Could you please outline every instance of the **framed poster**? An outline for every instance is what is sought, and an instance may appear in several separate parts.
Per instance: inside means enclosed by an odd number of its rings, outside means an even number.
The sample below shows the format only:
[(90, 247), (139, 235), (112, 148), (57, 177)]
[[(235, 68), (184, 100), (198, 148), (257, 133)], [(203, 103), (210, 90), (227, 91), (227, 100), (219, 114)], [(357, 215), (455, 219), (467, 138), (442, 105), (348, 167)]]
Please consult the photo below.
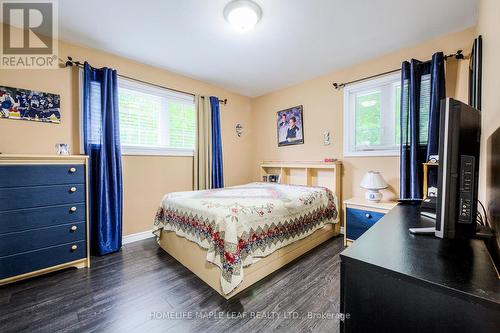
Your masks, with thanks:
[(303, 106), (302, 105), (294, 107), (288, 109), (277, 112), (277, 131), (278, 145), (279, 147), (284, 146), (295, 145), (304, 143), (303, 124)]
[(41, 122), (60, 123), (61, 119), (60, 108), (60, 95), (42, 92), (27, 90), (16, 88), (0, 86), (0, 118), (37, 121)]

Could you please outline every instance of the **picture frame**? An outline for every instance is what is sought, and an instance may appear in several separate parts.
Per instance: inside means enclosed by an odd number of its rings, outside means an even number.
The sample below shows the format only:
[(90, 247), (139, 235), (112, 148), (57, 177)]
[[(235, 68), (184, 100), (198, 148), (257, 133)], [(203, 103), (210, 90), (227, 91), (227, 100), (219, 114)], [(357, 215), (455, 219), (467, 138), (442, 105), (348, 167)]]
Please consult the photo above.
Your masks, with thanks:
[(268, 175), (268, 182), (275, 183), (280, 183), (280, 175), (276, 174), (274, 175)]
[(66, 156), (70, 155), (70, 149), (69, 144), (63, 143), (59, 143), (55, 145), (57, 155), (66, 155)]
[(2, 86), (0, 86), (0, 119), (9, 119), (24, 120), (58, 124), (61, 122), (60, 95), (49, 93), (17, 88)]
[(278, 147), (295, 145), (304, 143), (303, 115), (303, 106), (299, 105), (294, 107), (283, 110), (277, 112), (276, 124), (277, 128), (277, 135)]

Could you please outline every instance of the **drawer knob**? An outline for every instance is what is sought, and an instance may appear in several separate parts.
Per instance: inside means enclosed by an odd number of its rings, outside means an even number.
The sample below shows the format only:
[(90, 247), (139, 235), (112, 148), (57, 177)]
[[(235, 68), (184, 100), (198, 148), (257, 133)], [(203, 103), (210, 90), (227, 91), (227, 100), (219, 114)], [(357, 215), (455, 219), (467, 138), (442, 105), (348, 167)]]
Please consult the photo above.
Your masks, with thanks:
[(78, 229), (77, 226), (73, 225), (70, 229), (72, 232), (76, 231)]
[(72, 245), (71, 247), (71, 251), (73, 251), (77, 250), (78, 246), (77, 248), (77, 245)]
[(72, 167), (69, 169), (70, 174), (71, 173), (75, 173), (76, 172), (76, 168)]
[(73, 193), (77, 191), (77, 188), (75, 187), (71, 187), (70, 189), (70, 193), (71, 192)]
[(77, 211), (77, 207), (74, 206), (70, 208), (70, 212), (76, 212)]
[(365, 217), (369, 219), (370, 218), (372, 217), (371, 214), (367, 213), (366, 212)]

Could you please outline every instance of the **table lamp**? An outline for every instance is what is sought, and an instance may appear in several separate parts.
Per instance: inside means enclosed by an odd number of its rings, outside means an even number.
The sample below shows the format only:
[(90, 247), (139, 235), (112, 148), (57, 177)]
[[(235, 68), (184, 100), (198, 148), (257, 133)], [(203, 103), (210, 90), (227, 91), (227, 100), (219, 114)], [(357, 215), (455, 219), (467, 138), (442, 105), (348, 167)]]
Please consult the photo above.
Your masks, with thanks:
[(388, 185), (379, 172), (375, 171), (368, 171), (364, 176), (360, 185), (360, 187), (366, 189), (365, 195), (365, 199), (372, 202), (379, 202), (382, 198), (382, 194), (378, 191), (382, 189), (387, 189)]

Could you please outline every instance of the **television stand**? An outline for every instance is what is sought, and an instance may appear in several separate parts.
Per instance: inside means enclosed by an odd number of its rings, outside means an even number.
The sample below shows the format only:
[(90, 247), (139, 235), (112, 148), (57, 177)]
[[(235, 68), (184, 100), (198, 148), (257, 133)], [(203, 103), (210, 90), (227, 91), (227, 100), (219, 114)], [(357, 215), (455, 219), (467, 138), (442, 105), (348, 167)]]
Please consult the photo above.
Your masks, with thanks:
[(407, 333), (428, 332), (499, 332), (500, 324), (500, 281), (484, 241), (479, 239), (455, 240), (416, 236), (408, 232), (408, 228), (433, 228), (436, 221), (420, 215), (420, 206), (400, 204), (390, 211), (348, 248), (341, 253), (341, 300), (340, 311), (346, 319), (341, 322), (341, 332), (403, 332)]
[(415, 234), (430, 235), (434, 235), (436, 230), (435, 227), (423, 227), (419, 228), (409, 228), (410, 233)]

